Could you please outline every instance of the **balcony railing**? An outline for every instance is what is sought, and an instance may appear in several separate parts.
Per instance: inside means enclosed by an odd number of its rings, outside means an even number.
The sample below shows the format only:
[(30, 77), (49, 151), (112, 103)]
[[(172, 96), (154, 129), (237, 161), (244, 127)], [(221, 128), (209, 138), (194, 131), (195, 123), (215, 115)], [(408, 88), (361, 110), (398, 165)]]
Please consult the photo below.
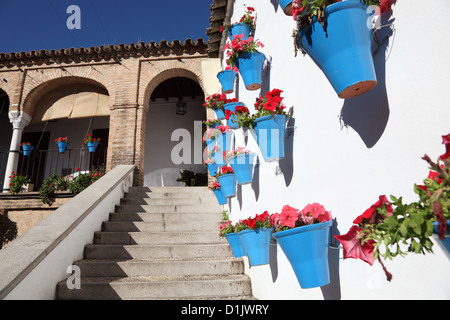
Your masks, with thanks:
[[(41, 186), (44, 180), (54, 172), (68, 178), (78, 172), (86, 172), (94, 170), (102, 166), (106, 166), (107, 152), (107, 148), (97, 149), (96, 153), (90, 153), (88, 148), (69, 149), (64, 153), (60, 153), (58, 149), (52, 150), (34, 150), (30, 156), (24, 156), (21, 150), (17, 169), (15, 173), (20, 175), (29, 177), (34, 185), (34, 190), (37, 191)], [(5, 152), (0, 152), (0, 191), (3, 191), (3, 184), (6, 174), (10, 175), (10, 172), (5, 172), (8, 159), (9, 151)]]

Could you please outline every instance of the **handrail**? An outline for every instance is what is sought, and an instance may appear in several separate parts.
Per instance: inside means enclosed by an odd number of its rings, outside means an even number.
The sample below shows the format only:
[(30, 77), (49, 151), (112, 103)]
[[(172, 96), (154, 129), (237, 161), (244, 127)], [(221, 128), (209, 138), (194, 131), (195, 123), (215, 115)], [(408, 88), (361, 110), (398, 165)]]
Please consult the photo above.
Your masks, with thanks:
[(82, 259), (85, 245), (92, 243), (94, 232), (100, 230), (102, 223), (108, 220), (109, 214), (114, 211), (115, 205), (119, 204), (123, 195), (132, 186), (134, 169), (134, 165), (119, 165), (107, 174), (81, 193), (66, 203), (24, 234), (12, 242), (0, 252), (0, 299), (25, 299), (29, 300), (54, 299), (57, 283), (67, 278), (66, 270), (76, 261)]

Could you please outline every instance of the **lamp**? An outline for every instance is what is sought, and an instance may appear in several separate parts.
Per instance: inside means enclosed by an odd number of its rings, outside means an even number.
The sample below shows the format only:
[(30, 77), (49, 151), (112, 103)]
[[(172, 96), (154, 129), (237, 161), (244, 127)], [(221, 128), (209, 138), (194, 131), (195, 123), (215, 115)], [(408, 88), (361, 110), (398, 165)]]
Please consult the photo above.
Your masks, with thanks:
[(184, 102), (181, 96), (176, 104), (176, 114), (181, 115), (185, 115), (187, 111), (187, 106), (186, 102)]

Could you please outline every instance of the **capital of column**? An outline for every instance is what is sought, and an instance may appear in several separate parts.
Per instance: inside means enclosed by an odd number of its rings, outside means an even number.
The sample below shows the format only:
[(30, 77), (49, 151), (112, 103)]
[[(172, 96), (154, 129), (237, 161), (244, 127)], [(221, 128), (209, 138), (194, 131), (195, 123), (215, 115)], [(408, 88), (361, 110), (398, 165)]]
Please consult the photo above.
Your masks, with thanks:
[(12, 122), (13, 128), (13, 129), (17, 129), (22, 130), (29, 124), (32, 119), (32, 117), (26, 113), (25, 112), (14, 110), (16, 111), (12, 111), (8, 114), (11, 124)]

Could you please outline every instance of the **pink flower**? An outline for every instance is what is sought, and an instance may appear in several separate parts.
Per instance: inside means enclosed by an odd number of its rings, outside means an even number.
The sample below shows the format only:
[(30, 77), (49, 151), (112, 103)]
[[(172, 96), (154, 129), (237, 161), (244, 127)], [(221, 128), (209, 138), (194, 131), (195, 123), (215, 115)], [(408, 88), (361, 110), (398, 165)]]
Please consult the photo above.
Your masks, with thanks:
[(335, 238), (340, 242), (343, 247), (343, 255), (344, 259), (351, 258), (358, 259), (358, 258), (366, 262), (371, 265), (373, 265), (375, 259), (373, 258), (374, 244), (377, 243), (373, 240), (366, 240), (362, 245), (362, 240), (359, 238), (361, 229), (357, 226), (354, 225), (349, 231), (346, 235), (335, 235)]
[(282, 210), (280, 216), (280, 224), (281, 226), (285, 226), (291, 228), (295, 228), (295, 223), (298, 219), (298, 209), (293, 208), (287, 205), (285, 205)]
[(300, 214), (307, 217), (312, 217), (313, 219), (317, 219), (319, 223), (324, 222), (330, 221), (332, 218), (330, 212), (326, 211), (324, 207), (318, 203), (311, 203), (313, 204), (308, 204), (305, 208), (300, 211)]
[(272, 214), (269, 218), (269, 220), (271, 227), (277, 227), (279, 222), (280, 217), (279, 213), (276, 213)]

